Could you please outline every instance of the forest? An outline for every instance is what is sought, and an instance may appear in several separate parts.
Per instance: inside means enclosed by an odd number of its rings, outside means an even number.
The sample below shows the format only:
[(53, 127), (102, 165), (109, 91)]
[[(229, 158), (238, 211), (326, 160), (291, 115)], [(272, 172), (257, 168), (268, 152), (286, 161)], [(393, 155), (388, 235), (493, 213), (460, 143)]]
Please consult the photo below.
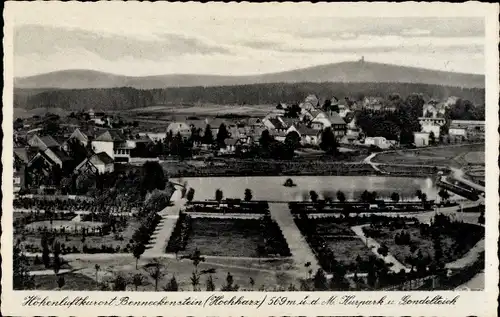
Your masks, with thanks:
[(384, 97), (396, 93), (405, 98), (414, 93), (422, 94), (426, 100), (432, 98), (441, 100), (453, 95), (469, 101), (478, 108), (484, 108), (485, 90), (480, 88), (463, 88), (421, 84), (398, 83), (326, 83), (284, 83), (210, 87), (186, 87), (144, 90), (126, 87), (105, 89), (84, 89), (56, 90), (14, 89), (14, 107), (27, 109), (44, 108), (61, 108), (67, 110), (78, 110), (93, 109), (105, 111), (134, 109), (162, 105), (187, 105), (197, 103), (228, 105), (251, 105), (274, 104), (279, 102), (290, 103), (296, 103), (302, 101), (307, 95), (314, 94), (321, 96), (335, 96), (340, 99), (346, 97), (355, 100), (362, 100), (365, 96)]

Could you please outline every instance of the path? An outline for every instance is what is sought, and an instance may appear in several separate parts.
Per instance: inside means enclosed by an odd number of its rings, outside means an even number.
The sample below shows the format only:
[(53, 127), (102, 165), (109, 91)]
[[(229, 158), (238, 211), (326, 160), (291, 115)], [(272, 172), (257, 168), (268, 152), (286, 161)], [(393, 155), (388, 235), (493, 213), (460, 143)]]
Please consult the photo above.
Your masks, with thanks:
[(171, 235), (174, 229), (178, 219), (180, 210), (184, 207), (186, 200), (182, 197), (181, 190), (178, 186), (174, 192), (171, 197), (171, 201), (173, 205), (168, 206), (158, 213), (162, 218), (159, 223), (156, 227), (154, 232), (151, 237), (151, 239), (144, 254), (147, 257), (156, 256), (165, 253), (165, 249), (167, 245)]
[(452, 262), (446, 264), (445, 267), (449, 269), (461, 269), (470, 265), (474, 263), (478, 258), (480, 253), (485, 251), (485, 241), (486, 240), (482, 239), (473, 246), (463, 257)]
[[(34, 276), (53, 275), (55, 275), (55, 274), (54, 270), (40, 270), (38, 271), (31, 271), (30, 270), (29, 275)], [(64, 274), (76, 271), (75, 269), (62, 269), (57, 273), (60, 274)]]
[(485, 192), (485, 187), (475, 183), (463, 177), (464, 173), (464, 171), (460, 169), (452, 167), (450, 167), (453, 173), (453, 177), (460, 182), (477, 190), (483, 192)]
[(358, 226), (350, 227), (356, 234), (366, 245), (377, 257), (383, 260), (386, 264), (393, 263), (391, 267), (390, 265), (390, 270), (396, 273), (400, 272), (402, 269), (409, 273), (410, 269), (406, 267), (393, 256), (389, 253), (385, 257), (378, 253), (377, 249), (381, 246), (377, 241), (371, 238), (367, 238), (362, 229), (364, 227), (368, 225), (360, 225)]
[[(283, 204), (270, 203), (269, 208), (271, 215), (276, 221), (281, 229), (284, 236), (287, 242), (294, 260), (297, 265), (297, 269), (302, 271), (303, 275), (307, 274), (307, 270), (312, 269), (314, 273), (320, 267), (316, 258), (308, 244), (296, 225), (287, 205)], [(308, 269), (303, 265), (310, 261), (311, 265)]]

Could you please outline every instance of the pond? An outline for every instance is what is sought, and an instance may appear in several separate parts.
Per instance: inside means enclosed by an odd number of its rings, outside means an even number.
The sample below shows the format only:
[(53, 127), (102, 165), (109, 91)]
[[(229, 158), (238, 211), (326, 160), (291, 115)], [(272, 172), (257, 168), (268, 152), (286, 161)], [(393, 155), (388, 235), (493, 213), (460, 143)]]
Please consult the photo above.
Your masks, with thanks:
[[(298, 201), (309, 200), (309, 192), (312, 190), (316, 191), (320, 198), (331, 197), (336, 200), (336, 191), (342, 191), (348, 200), (358, 200), (361, 194), (365, 190), (377, 192), (379, 198), (389, 198), (393, 192), (397, 192), (403, 200), (413, 200), (417, 199), (415, 194), (418, 189), (427, 194), (428, 199), (439, 199), (437, 194), (438, 190), (434, 181), (430, 178), (393, 177), (371, 176), (297, 176), (293, 177), (283, 176), (271, 176), (267, 177), (189, 177), (172, 179), (173, 182), (184, 184), (195, 189), (194, 200), (214, 199), (216, 189), (222, 189), (224, 198), (244, 198), (245, 189), (251, 189), (254, 200), (285, 201)], [(296, 185), (295, 187), (284, 187), (284, 182), (290, 177)]]

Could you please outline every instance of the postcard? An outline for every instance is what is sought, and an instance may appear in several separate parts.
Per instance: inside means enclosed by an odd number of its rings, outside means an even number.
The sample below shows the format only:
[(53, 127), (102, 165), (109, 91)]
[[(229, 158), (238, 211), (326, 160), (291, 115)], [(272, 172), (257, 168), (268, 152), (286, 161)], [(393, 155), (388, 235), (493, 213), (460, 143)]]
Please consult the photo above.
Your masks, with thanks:
[(498, 194), (499, 6), (481, 3), (283, 3), (55, 2), (6, 2), (4, 12), (4, 57), (2, 179), (2, 314), (16, 316), (163, 316), (494, 316), (497, 311), (499, 198)]

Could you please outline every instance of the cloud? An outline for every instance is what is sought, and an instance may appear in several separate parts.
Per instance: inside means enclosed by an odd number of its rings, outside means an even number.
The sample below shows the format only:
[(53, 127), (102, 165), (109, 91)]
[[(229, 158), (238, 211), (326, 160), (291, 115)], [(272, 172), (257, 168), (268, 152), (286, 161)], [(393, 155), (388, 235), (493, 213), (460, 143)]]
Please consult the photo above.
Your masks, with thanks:
[(401, 35), (412, 36), (418, 36), (431, 35), (432, 32), (429, 30), (421, 29), (417, 28), (414, 28), (410, 29), (406, 29), (400, 32)]
[(44, 56), (73, 49), (84, 50), (95, 54), (106, 60), (111, 61), (127, 57), (149, 60), (164, 60), (174, 56), (189, 54), (227, 54), (231, 52), (228, 48), (217, 45), (192, 37), (180, 34), (164, 33), (155, 38), (152, 34), (148, 39), (144, 36), (138, 37), (122, 35), (100, 33), (78, 29), (71, 29), (34, 25), (24, 25), (16, 28), (14, 32), (14, 55), (38, 54)]

